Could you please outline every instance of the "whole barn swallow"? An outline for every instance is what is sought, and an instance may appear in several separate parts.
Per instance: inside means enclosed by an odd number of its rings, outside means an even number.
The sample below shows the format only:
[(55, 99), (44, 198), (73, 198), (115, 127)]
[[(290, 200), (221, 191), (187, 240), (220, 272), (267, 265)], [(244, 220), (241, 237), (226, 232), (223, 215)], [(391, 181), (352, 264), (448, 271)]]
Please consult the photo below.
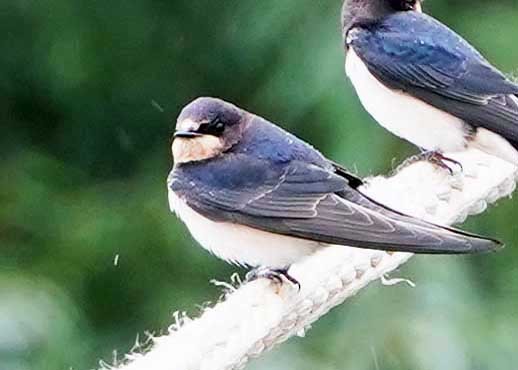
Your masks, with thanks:
[(286, 268), (300, 259), (332, 244), (363, 248), (433, 254), (466, 254), (494, 250), (500, 245), (497, 241), (449, 228), (437, 226), (403, 214), (382, 205), (359, 191), (362, 181), (337, 164), (327, 159), (313, 147), (268, 121), (224, 101), (213, 98), (198, 98), (183, 109), (178, 118), (172, 146), (174, 165), (167, 182), (170, 207), (186, 225), (192, 235), (203, 247), (224, 260), (241, 265), (267, 268), (287, 275)]
[(462, 151), (469, 147), (473, 147), (518, 165), (518, 86), (493, 66), (469, 43), (445, 25), (422, 12), (421, 2), (414, 0), (345, 0), (342, 12), (342, 28), (347, 53), (346, 60), (346, 71), (363, 105), (373, 118), (388, 130), (418, 146), (441, 165), (446, 158), (441, 153)]

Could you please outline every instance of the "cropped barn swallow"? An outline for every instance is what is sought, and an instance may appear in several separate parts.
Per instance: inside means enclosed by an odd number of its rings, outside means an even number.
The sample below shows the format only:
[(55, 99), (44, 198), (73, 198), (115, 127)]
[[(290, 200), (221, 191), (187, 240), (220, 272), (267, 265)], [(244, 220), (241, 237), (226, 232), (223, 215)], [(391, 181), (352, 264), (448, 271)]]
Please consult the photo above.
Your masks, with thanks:
[(304, 257), (331, 244), (382, 250), (434, 254), (466, 254), (494, 250), (500, 245), (497, 241), (453, 229), (438, 226), (401, 214), (369, 198), (358, 190), (362, 181), (337, 164), (327, 159), (310, 145), (262, 118), (247, 112), (231, 104), (215, 98), (199, 98), (185, 107), (178, 118), (172, 148), (175, 163), (167, 181), (170, 207), (186, 225), (192, 235), (203, 247), (224, 260), (241, 265), (281, 270)]
[(443, 24), (422, 12), (420, 0), (345, 0), (342, 12), (342, 22), (344, 41), (347, 50), (346, 71), (363, 105), (376, 121), (393, 133), (436, 155), (436, 159), (445, 159), (441, 153), (462, 151), (470, 147), (474, 147), (512, 163), (518, 165), (518, 86), (493, 66), (472, 46), (460, 36)]

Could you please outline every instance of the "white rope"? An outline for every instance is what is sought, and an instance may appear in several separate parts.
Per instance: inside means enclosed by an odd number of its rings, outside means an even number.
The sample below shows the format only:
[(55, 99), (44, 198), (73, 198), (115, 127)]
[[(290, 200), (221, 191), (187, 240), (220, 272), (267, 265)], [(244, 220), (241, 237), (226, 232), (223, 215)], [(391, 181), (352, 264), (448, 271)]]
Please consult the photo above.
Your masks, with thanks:
[[(382, 278), (413, 256), (406, 253), (389, 253), (378, 251), (334, 246), (325, 249), (291, 267), (290, 272), (301, 284), (301, 291), (289, 284), (280, 286), (263, 279), (242, 286), (237, 289), (229, 288), (224, 301), (206, 310), (194, 321), (179, 313), (168, 334), (151, 340), (151, 344), (145, 353), (133, 353), (126, 356), (126, 363), (115, 368), (122, 370), (221, 370), (242, 369), (249, 360), (258, 356), (295, 335), (303, 336), (306, 329), (331, 309), (356, 293), (373, 281)], [(507, 163), (476, 150), (447, 156), (460, 160), (464, 167), (463, 172), (451, 176), (445, 171), (423, 162), (413, 163), (390, 178), (378, 177), (369, 180), (363, 191), (383, 203), (404, 212), (436, 223), (449, 224), (463, 221), (468, 215), (481, 213), (487, 208), (487, 204), (512, 193), (517, 177), (517, 168)], [(398, 282), (384, 279), (385, 283)]]

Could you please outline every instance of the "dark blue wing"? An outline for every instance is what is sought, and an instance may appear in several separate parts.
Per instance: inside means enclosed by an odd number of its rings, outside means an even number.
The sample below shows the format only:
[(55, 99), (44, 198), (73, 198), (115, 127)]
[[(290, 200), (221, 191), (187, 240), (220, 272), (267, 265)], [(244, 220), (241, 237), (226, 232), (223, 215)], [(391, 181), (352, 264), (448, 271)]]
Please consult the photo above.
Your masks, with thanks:
[(471, 45), (443, 24), (424, 14), (413, 12), (403, 12), (387, 17), (381, 24), (354, 27), (348, 34), (348, 43), (363, 61), (374, 76), (389, 87), (404, 91), (456, 116), (475, 126), (481, 126), (497, 132), (514, 142), (518, 141), (518, 99), (513, 95), (518, 93), (518, 87), (480, 55)]
[(241, 154), (228, 154), (220, 158), (202, 163), (184, 164), (174, 169), (168, 181), (170, 189), (200, 214), (217, 222), (230, 222), (270, 232), (328, 243), (367, 248), (425, 253), (471, 253), (494, 248), (498, 245), (491, 241), (458, 231), (439, 227), (398, 213), (372, 201), (350, 186), (346, 178), (340, 176), (342, 169), (336, 173), (312, 164), (300, 161), (291, 161), (287, 163), (276, 163)]
[(185, 200), (195, 209), (216, 221), (222, 221), (228, 217), (232, 218), (240, 214), (262, 217), (287, 218), (314, 217), (317, 204), (325, 195), (337, 193), (346, 188), (347, 183), (345, 179), (315, 165), (297, 161), (292, 161), (288, 163), (277, 163), (255, 158), (242, 154), (229, 154), (227, 156), (201, 164), (196, 163), (183, 165), (173, 171), (170, 181), (170, 186), (172, 190), (184, 196)]

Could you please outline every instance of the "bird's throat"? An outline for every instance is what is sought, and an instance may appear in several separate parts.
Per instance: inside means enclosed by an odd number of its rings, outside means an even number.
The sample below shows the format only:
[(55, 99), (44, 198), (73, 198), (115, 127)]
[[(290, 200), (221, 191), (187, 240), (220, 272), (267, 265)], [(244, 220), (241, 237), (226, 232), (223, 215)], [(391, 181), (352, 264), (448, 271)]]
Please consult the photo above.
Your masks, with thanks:
[(220, 138), (209, 135), (204, 135), (204, 136), (193, 138), (176, 138), (173, 142), (172, 147), (172, 151), (175, 163), (185, 163), (204, 160), (212, 158), (220, 154), (224, 150), (224, 146)]

